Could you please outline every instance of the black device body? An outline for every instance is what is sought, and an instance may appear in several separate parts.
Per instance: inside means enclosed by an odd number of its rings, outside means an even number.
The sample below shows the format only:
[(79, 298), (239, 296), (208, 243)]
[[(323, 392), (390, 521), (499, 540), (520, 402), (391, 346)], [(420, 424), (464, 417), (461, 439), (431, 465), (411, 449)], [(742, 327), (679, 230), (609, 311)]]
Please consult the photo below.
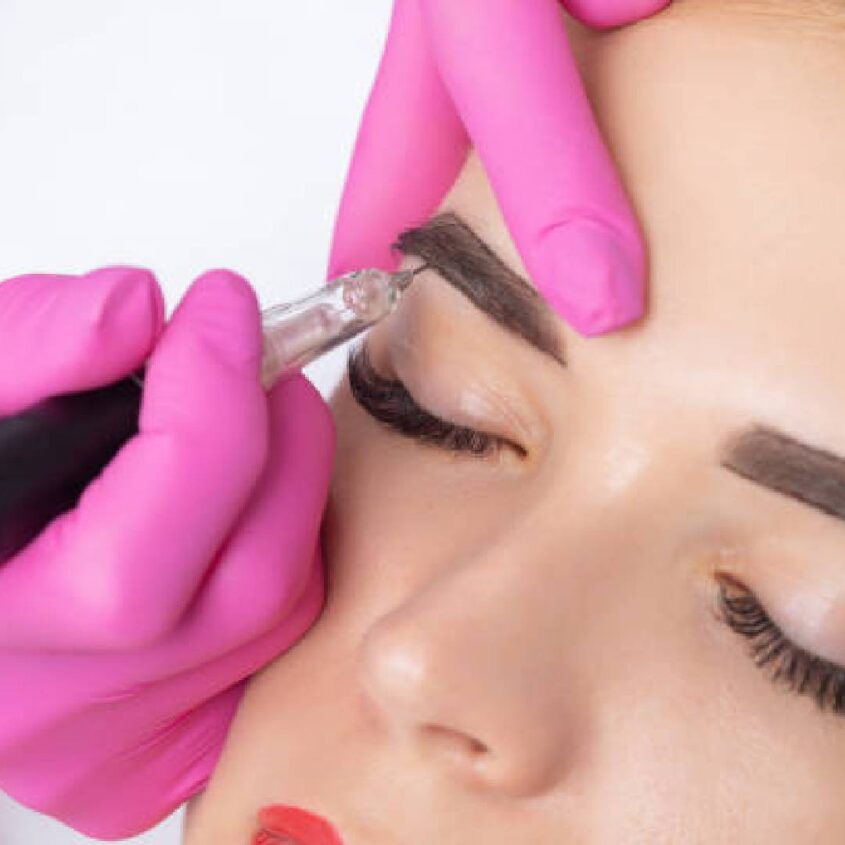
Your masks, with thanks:
[[(131, 375), (109, 385), (82, 392), (64, 394), (46, 399), (15, 415), (0, 418), (0, 567), (40, 533), (52, 519), (76, 505), (84, 489), (108, 464), (127, 440), (137, 433), (142, 393), (142, 388)], [(133, 374), (143, 380), (144, 367)]]

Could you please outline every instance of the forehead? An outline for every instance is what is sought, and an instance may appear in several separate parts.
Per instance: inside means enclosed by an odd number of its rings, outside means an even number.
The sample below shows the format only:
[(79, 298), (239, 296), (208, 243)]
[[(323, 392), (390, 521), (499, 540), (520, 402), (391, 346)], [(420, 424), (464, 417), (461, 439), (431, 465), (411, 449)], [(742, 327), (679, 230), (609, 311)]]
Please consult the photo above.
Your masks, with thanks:
[[(644, 229), (650, 256), (649, 297), (645, 318), (622, 332), (586, 340), (562, 323), (566, 343), (583, 362), (609, 363), (627, 378), (663, 377), (667, 393), (679, 397), (689, 391), (693, 400), (710, 391), (740, 414), (766, 418), (832, 446), (845, 447), (845, 208), (845, 41), (816, 39), (780, 30), (761, 30), (745, 19), (734, 23), (689, 14), (598, 35), (572, 29), (573, 44), (589, 96)], [(443, 207), (458, 212), (509, 263), (527, 277), (479, 161), (472, 155)]]

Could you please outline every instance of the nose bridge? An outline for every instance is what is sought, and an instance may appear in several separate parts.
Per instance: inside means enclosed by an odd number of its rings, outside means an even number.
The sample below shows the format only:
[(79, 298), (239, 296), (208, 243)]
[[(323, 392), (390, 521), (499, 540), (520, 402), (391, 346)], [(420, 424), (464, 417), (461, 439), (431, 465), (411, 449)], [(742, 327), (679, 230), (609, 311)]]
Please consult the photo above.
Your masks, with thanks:
[(558, 498), (571, 506), (581, 503), (589, 510), (600, 512), (621, 512), (636, 505), (658, 477), (666, 473), (666, 461), (659, 462), (660, 455), (671, 447), (672, 431), (667, 423), (668, 409), (665, 396), (654, 395), (648, 390), (626, 381), (621, 374), (600, 388), (580, 391), (566, 414), (566, 433), (552, 447), (554, 453), (545, 466), (553, 478), (543, 483), (551, 492), (551, 498)]
[(538, 791), (554, 782), (574, 759), (589, 716), (572, 669), (570, 648), (588, 611), (581, 605), (579, 579), (592, 567), (602, 565), (625, 566), (627, 538), (640, 491), (647, 485), (651, 465), (647, 451), (636, 438), (602, 438), (596, 428), (577, 454), (570, 449), (556, 461), (557, 468), (542, 472), (518, 495), (508, 520), (489, 532), (483, 542), (456, 552), (455, 560), (442, 567), (434, 579), (369, 630), (362, 652), (364, 685), (391, 724), (403, 736), (425, 744), (437, 735), (461, 750), (455, 758), (514, 792)]

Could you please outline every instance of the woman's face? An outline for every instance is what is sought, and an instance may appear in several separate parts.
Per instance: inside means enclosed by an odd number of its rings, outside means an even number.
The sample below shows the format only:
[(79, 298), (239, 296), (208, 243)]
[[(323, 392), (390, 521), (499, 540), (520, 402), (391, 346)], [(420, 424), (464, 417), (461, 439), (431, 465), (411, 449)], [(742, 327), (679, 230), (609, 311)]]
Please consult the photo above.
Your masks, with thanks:
[[(295, 804), (328, 816), (352, 845), (628, 843), (840, 843), (845, 840), (845, 713), (845, 614), (845, 45), (829, 21), (815, 26), (734, 6), (676, 0), (675, 8), (647, 22), (600, 35), (569, 25), (586, 85), (644, 230), (651, 257), (649, 301), (644, 319), (613, 334), (584, 339), (518, 285), (524, 271), (478, 160), (471, 157), (436, 221), (405, 241), (409, 268), (426, 256), (440, 267), (420, 274), (396, 312), (371, 332), (354, 371), (357, 395), (381, 421), (358, 404), (346, 378), (332, 397), (339, 444), (323, 535), (329, 592), (324, 615), (296, 646), (252, 679), (210, 786), (190, 810), (187, 844), (248, 842), (259, 805)], [(444, 420), (493, 437), (454, 432), (414, 410), (395, 383), (379, 398), (372, 391), (385, 379), (400, 379), (420, 407)], [(498, 320), (482, 307), (478, 288), (500, 309)]]

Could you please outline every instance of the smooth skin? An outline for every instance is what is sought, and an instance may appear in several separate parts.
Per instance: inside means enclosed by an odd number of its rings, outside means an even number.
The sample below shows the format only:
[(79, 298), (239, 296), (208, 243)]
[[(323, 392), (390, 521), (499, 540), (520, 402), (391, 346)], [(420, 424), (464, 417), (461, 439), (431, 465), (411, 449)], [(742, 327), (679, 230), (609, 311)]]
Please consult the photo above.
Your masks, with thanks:
[[(560, 319), (566, 368), (499, 328), (431, 272), (420, 277), (395, 314), (370, 334), (375, 365), (459, 415), (462, 398), (508, 402), (531, 424), (515, 432), (500, 405), (488, 403), (488, 430), (508, 433), (529, 451), (498, 462), (442, 453), (386, 430), (354, 403), (345, 380), (331, 399), (339, 442), (324, 532), (330, 598), (321, 620), (287, 655), (251, 680), (209, 788), (189, 806), (185, 845), (248, 843), (258, 806), (289, 802), (326, 815), (353, 845), (499, 844), (635, 845), (838, 845), (845, 840), (845, 717), (818, 712), (812, 700), (777, 687), (749, 658), (749, 645), (713, 612), (718, 579), (730, 575), (754, 590), (791, 637), (844, 663), (845, 524), (720, 468), (717, 447), (731, 431), (761, 420), (818, 446), (845, 454), (845, 358), (842, 351), (845, 155), (845, 44), (841, 19), (796, 16), (793, 4), (681, 1), (651, 20), (600, 35), (569, 27), (588, 91), (642, 221), (653, 260), (647, 317), (613, 336), (585, 339)], [(483, 169), (473, 157), (442, 206), (463, 216), (514, 269), (525, 272)], [(840, 609), (825, 627), (802, 625), (826, 596)]]

